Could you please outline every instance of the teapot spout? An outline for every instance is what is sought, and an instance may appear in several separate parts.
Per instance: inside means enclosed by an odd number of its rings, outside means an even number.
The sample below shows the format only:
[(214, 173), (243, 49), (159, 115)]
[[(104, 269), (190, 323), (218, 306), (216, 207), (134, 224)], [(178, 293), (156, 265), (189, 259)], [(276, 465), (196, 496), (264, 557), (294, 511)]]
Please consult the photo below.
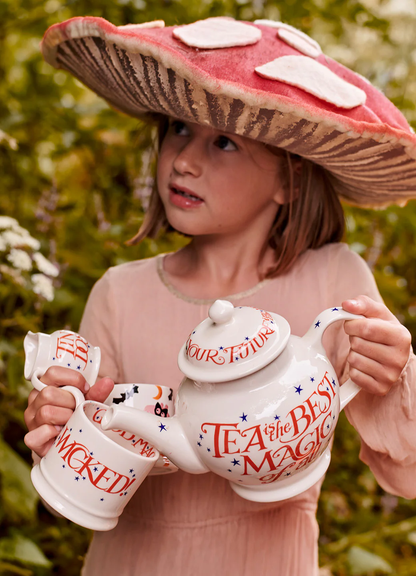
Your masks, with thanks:
[(201, 474), (210, 471), (201, 461), (188, 439), (178, 417), (162, 418), (138, 409), (118, 405), (109, 407), (102, 418), (101, 425), (104, 430), (115, 429), (122, 429), (146, 439), (150, 443), (183, 471), (193, 474)]

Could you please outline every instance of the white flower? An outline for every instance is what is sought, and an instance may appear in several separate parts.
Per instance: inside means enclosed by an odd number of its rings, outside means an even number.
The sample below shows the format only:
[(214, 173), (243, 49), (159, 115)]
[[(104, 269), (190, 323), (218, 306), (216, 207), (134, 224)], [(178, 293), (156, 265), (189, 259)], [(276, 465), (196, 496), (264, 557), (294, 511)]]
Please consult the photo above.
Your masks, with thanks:
[(51, 279), (43, 274), (33, 274), (31, 277), (33, 284), (33, 292), (44, 297), (47, 301), (52, 301), (54, 297), (54, 290), (53, 285)]
[(19, 233), (12, 230), (5, 230), (2, 235), (3, 240), (11, 247), (23, 246), (27, 246), (37, 251), (40, 247), (40, 242), (34, 238), (33, 238), (28, 234), (23, 236)]
[(7, 244), (3, 238), (1, 234), (0, 235), (0, 251), (5, 251), (7, 247)]
[(17, 226), (18, 226), (18, 221), (13, 218), (6, 216), (0, 216), (0, 229), (13, 228)]
[(37, 252), (33, 254), (34, 260), (39, 270), (44, 274), (48, 276), (56, 277), (59, 273), (59, 269), (47, 259), (41, 253)]
[(12, 248), (8, 254), (7, 258), (13, 265), (16, 269), (28, 271), (32, 269), (32, 261), (28, 253), (23, 250)]
[(28, 236), (25, 236), (23, 239), (24, 245), (33, 249), (34, 250), (39, 250), (40, 246), (40, 242), (39, 241), (28, 234)]

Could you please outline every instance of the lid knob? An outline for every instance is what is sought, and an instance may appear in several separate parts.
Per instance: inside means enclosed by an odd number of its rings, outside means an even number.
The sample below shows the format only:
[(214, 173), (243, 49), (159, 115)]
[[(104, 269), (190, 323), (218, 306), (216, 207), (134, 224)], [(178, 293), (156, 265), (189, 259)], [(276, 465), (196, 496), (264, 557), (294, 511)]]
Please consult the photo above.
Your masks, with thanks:
[(234, 310), (234, 306), (231, 302), (224, 300), (216, 300), (211, 306), (208, 313), (211, 320), (218, 324), (222, 324), (227, 322), (232, 319)]

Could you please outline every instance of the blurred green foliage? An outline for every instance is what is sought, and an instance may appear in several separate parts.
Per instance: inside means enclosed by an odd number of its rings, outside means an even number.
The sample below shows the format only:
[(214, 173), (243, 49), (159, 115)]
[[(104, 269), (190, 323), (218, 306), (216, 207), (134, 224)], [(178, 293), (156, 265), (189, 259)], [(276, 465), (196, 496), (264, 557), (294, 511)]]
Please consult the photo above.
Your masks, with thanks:
[[(77, 329), (90, 288), (109, 266), (177, 248), (185, 241), (175, 233), (131, 248), (123, 243), (138, 230), (152, 181), (154, 143), (151, 130), (138, 121), (118, 114), (68, 75), (43, 63), (39, 50), (40, 38), (49, 25), (77, 15), (98, 15), (120, 25), (162, 18), (168, 24), (184, 23), (209, 16), (228, 15), (240, 19), (271, 18), (290, 23), (316, 38), (327, 54), (371, 79), (402, 111), (416, 128), (416, 51), (413, 44), (416, 30), (416, 5), (414, 1), (350, 0), (164, 0), (47, 0), (0, 0), (0, 214), (14, 217), (41, 242), (41, 251), (61, 270), (55, 282), (55, 298), (51, 303), (16, 285), (3, 273), (0, 283), (0, 574), (34, 575), (78, 575), (91, 533), (65, 520), (52, 517), (39, 502), (29, 479), (31, 456), (23, 441), (25, 430), (23, 415), (30, 388), (24, 380), (22, 339), (28, 330), (50, 332), (59, 328)], [(338, 426), (331, 465), (324, 484), (318, 512), (322, 574), (341, 576), (360, 574), (416, 575), (416, 503), (384, 494), (367, 468), (358, 460), (359, 442), (356, 433), (343, 416)], [(412, 201), (406, 208), (393, 207), (380, 212), (347, 208), (347, 241), (368, 261), (388, 306), (416, 337), (416, 206)]]

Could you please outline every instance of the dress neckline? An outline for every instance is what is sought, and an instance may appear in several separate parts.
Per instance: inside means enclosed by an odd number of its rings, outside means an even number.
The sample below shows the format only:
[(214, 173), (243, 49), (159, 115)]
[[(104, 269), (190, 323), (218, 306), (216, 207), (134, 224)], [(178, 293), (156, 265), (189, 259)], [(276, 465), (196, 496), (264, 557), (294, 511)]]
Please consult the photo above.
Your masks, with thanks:
[[(210, 305), (217, 299), (200, 299), (191, 297), (184, 294), (174, 287), (167, 278), (163, 265), (164, 259), (167, 254), (159, 254), (156, 258), (157, 273), (161, 281), (170, 292), (176, 297), (189, 303), (203, 305)], [(227, 300), (238, 300), (250, 296), (258, 291), (271, 281), (272, 279), (266, 278), (251, 288), (235, 294), (227, 295), (221, 298)]]

